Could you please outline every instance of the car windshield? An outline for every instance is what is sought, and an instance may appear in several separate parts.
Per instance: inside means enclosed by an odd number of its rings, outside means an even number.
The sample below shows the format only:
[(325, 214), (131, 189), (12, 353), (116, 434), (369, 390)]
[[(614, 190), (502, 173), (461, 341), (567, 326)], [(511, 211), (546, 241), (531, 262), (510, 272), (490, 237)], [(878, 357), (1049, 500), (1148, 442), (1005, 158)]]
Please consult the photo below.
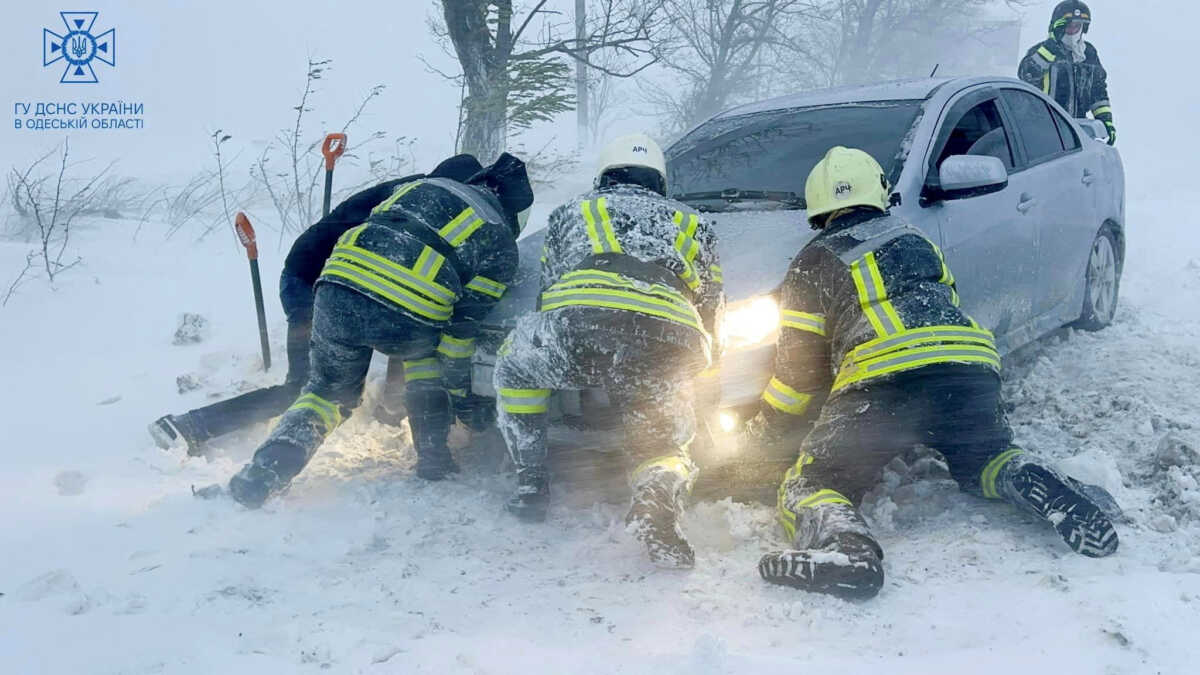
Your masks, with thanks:
[(803, 208), (802, 199), (788, 199), (788, 195), (803, 195), (806, 176), (829, 148), (838, 145), (860, 148), (875, 157), (889, 177), (894, 178), (899, 172), (905, 140), (921, 108), (921, 100), (902, 100), (796, 109), (714, 120), (701, 126), (674, 145), (669, 151), (669, 183), (672, 196), (706, 210)]

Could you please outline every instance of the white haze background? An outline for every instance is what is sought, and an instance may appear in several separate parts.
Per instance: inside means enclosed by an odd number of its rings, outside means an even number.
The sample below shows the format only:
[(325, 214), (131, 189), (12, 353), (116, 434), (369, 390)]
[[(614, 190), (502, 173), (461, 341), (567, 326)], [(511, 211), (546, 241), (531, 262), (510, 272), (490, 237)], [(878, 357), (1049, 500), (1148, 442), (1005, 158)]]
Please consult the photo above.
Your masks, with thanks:
[[(98, 2), (87, 8), (99, 12), (96, 29), (117, 28), (117, 68), (97, 64), (99, 85), (60, 85), (61, 63), (42, 68), (42, 28), (60, 29), (59, 7), (46, 3), (10, 3), (0, 24), (0, 43), (6, 46), (0, 72), (5, 110), (11, 111), (13, 102), (119, 100), (145, 103), (147, 128), (139, 133), (89, 132), (71, 136), (78, 157), (120, 160), (115, 172), (130, 175), (185, 174), (212, 160), (208, 134), (219, 127), (234, 136), (231, 147), (261, 143), (289, 124), (303, 85), (307, 57), (334, 59), (314, 101), (310, 132), (318, 137), (324, 121), (339, 128), (371, 86), (384, 83), (388, 89), (369, 108), (363, 128), (418, 138), (422, 167), (452, 152), (459, 90), (417, 60), (418, 54), (445, 73), (457, 73), (456, 64), (429, 35), (426, 18), (439, 12), (439, 4), (425, 0), (333, 2), (242, 2), (211, 0), (204, 2)], [(1097, 46), (1108, 71), (1123, 152), (1132, 165), (1146, 157), (1156, 179), (1187, 175), (1170, 157), (1188, 155), (1192, 146), (1180, 133), (1194, 124), (1200, 93), (1190, 82), (1188, 42), (1200, 17), (1200, 5), (1182, 0), (1150, 0), (1134, 3), (1099, 0), (1091, 4), (1098, 21), (1087, 38)], [(19, 164), (38, 156), (57, 140), (61, 132), (16, 131), (6, 119), (0, 137), (6, 163)], [(1024, 8), (1022, 45), (1044, 40), (1048, 14), (1055, 3), (1044, 2)], [(567, 114), (560, 124), (533, 131), (536, 147), (557, 137), (566, 149), (575, 143), (573, 116)], [(632, 114), (614, 126), (614, 133), (636, 129), (651, 123)], [(573, 4), (566, 0), (551, 0), (568, 14)], [(636, 88), (629, 88), (630, 103), (637, 110)], [(257, 150), (246, 150), (244, 160), (256, 156)], [(1022, 53), (1012, 53), (1013, 70)], [(1146, 126), (1127, 123), (1146, 119)], [(1135, 184), (1140, 172), (1129, 172)]]

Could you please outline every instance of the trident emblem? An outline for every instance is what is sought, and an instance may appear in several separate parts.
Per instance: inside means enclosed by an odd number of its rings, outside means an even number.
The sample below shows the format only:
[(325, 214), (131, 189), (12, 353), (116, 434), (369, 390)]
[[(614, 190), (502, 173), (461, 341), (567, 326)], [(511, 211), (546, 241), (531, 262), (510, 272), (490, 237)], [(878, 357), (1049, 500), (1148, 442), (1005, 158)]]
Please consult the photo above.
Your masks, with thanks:
[(66, 60), (66, 67), (60, 82), (65, 83), (98, 83), (92, 64), (93, 59), (115, 67), (115, 29), (111, 29), (99, 35), (92, 34), (92, 28), (98, 16), (98, 12), (59, 12), (67, 31), (65, 35), (60, 35), (48, 29), (43, 29), (43, 66), (49, 66), (61, 60)]
[(75, 56), (77, 61), (84, 58), (88, 51), (88, 44), (85, 38), (81, 37), (76, 37), (72, 39), (72, 52)]

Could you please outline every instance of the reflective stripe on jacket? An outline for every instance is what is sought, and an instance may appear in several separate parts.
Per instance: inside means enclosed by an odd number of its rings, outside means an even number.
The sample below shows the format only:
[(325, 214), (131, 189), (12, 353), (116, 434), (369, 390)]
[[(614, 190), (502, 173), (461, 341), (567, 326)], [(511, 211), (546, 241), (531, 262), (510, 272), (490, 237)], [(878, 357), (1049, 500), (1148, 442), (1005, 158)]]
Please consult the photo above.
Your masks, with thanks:
[(953, 276), (937, 246), (916, 229), (891, 216), (865, 211), (848, 216), (819, 234), (794, 259), (781, 290), (781, 324), (774, 375), (763, 395), (763, 405), (773, 413), (792, 417), (812, 414), (827, 396), (885, 377), (937, 363), (969, 364), (999, 371), (1000, 361), (992, 335), (959, 309)]
[(567, 273), (541, 295), (541, 311), (551, 311), (565, 307), (582, 306), (630, 311), (678, 323), (705, 333), (699, 314), (692, 303), (677, 290), (662, 284), (649, 284), (618, 274), (595, 269), (582, 269)]
[[(694, 327), (712, 337), (714, 358), (719, 357), (721, 340), (719, 330), (725, 300), (715, 235), (710, 222), (688, 206), (638, 186), (623, 185), (594, 190), (558, 208), (550, 215), (541, 267), (542, 309), (558, 308), (569, 302), (579, 305), (628, 310)], [(588, 271), (617, 273), (603, 280), (586, 294), (579, 285), (563, 284), (569, 275)], [(597, 258), (613, 263), (611, 269), (594, 263)], [(619, 259), (629, 260), (629, 266), (621, 265)]]
[(1065, 46), (1058, 40), (1052, 37), (1032, 47), (1019, 64), (1018, 75), (1022, 80), (1048, 94), (1073, 117), (1083, 118), (1090, 112), (1097, 119), (1112, 121), (1112, 113), (1107, 86), (1107, 72), (1100, 62), (1097, 51), (1090, 43), (1086, 44), (1084, 61), (1074, 62)]

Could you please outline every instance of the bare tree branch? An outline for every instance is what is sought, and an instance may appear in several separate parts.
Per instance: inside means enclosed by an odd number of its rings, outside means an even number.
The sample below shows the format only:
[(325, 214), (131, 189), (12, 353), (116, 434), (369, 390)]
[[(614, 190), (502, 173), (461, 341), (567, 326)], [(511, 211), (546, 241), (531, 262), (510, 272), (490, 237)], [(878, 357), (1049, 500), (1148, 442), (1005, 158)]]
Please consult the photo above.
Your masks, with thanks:
[(36, 251), (28, 251), (26, 258), (26, 262), (25, 266), (10, 285), (2, 301), (0, 301), (0, 307), (6, 306), (9, 301), (18, 287), (25, 279), (28, 272), (34, 268), (34, 261), (37, 255)]

